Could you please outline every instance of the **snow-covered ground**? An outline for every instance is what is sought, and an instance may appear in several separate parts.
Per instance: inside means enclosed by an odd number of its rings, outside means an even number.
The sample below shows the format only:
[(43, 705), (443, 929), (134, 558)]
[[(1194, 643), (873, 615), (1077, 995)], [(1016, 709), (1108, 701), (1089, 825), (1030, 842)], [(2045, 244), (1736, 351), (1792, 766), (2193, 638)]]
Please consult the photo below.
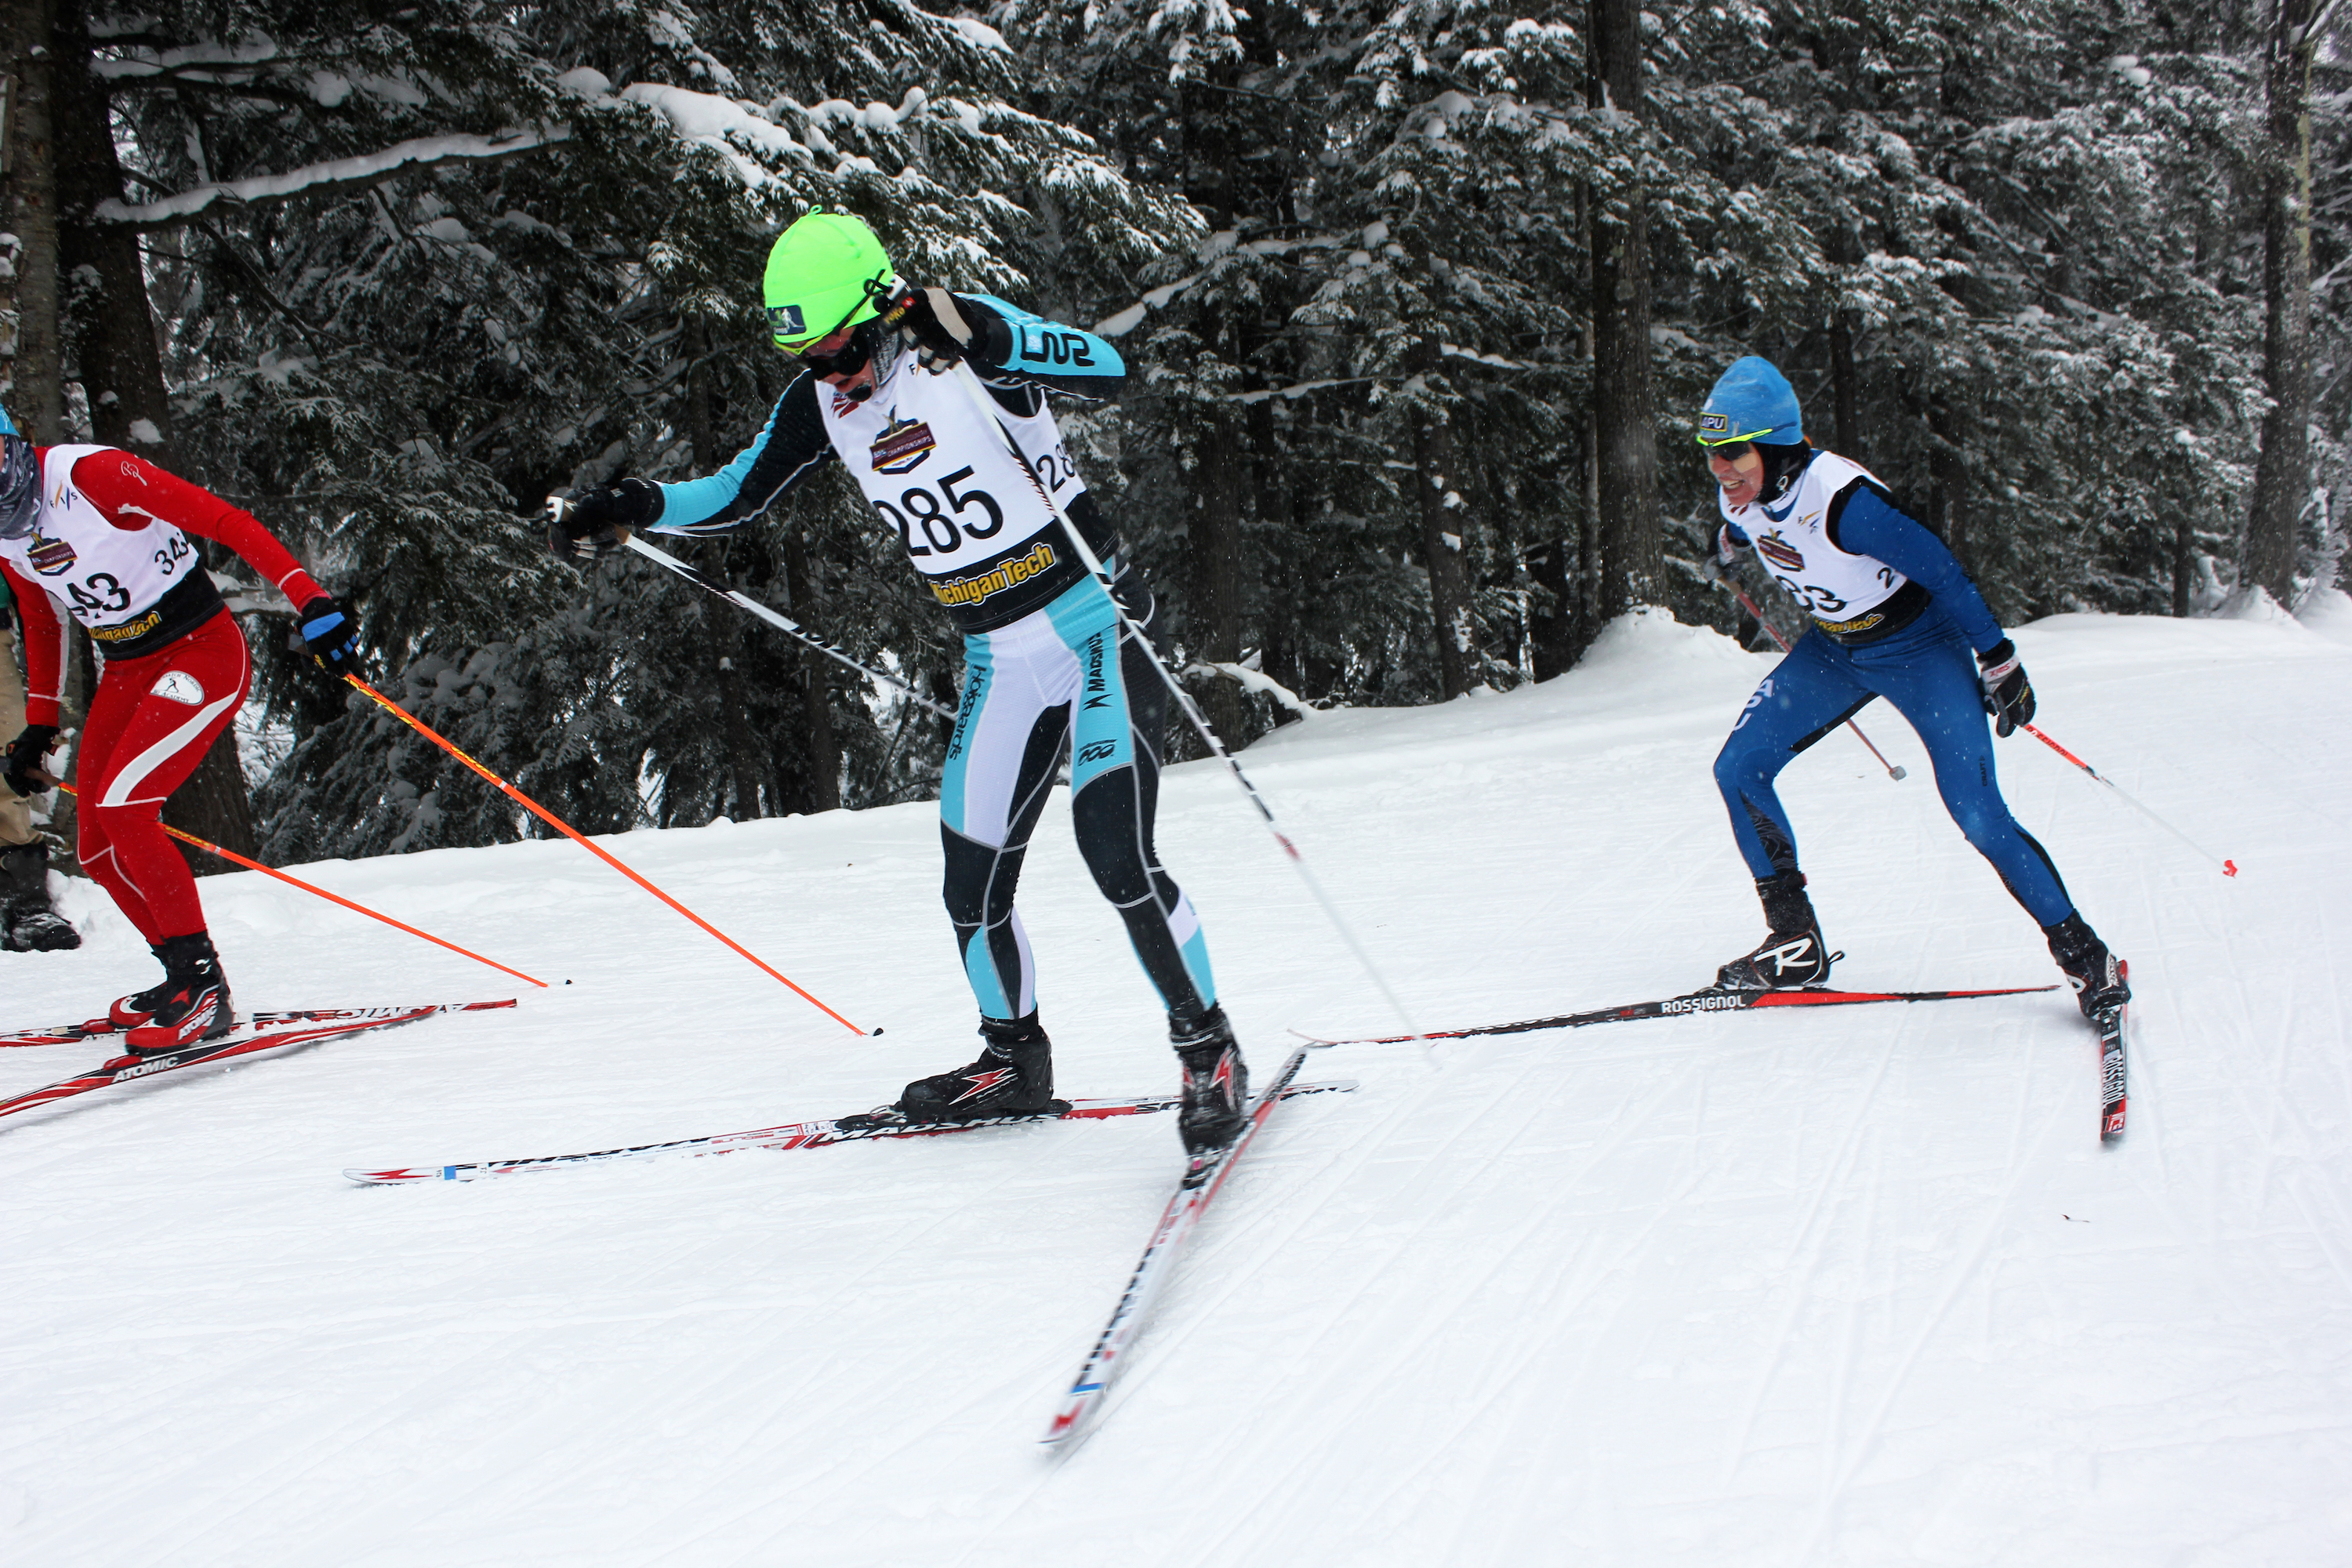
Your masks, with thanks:
[[(520, 1005), (107, 1091), (0, 1122), (0, 1555), (14, 1568), (111, 1565), (1093, 1564), (2339, 1564), (2352, 1560), (2352, 1114), (2344, 923), (2352, 906), (2352, 620), (2334, 600), (2298, 623), (2057, 617), (2018, 632), (2051, 731), (2244, 872), (2231, 883), (2023, 735), (2000, 748), (2008, 796), (2138, 983), (2130, 1135), (2100, 1146), (2094, 1039), (2063, 995), (1660, 1021), (1419, 1048), (1342, 1047), (1309, 1067), (1364, 1087), (1282, 1108), (1211, 1215), (1100, 1429), (1058, 1461), (1034, 1441), (1131, 1264), (1177, 1164), (1168, 1117), (382, 1190), (347, 1185), (341, 1167), (544, 1154), (749, 1128), (863, 1108), (969, 1056), (971, 1008), (937, 900), (937, 834), (928, 807), (621, 837), (613, 848), (880, 1037), (853, 1037), (562, 841), (315, 867), (314, 880), (560, 984)], [(1688, 990), (1761, 930), (1707, 772), (1722, 731), (1768, 664), (1713, 635), (1654, 621), (1619, 626), (1580, 670), (1542, 688), (1431, 710), (1320, 715), (1249, 752), (1251, 770), (1425, 1025), (1498, 1020)], [(1893, 989), (2039, 984), (2055, 977), (2037, 933), (1946, 818), (1907, 727), (1878, 705), (1861, 722), (1911, 777), (1893, 784), (1850, 736), (1828, 738), (1784, 776), (1842, 982)], [(1226, 997), (1261, 1069), (1278, 1062), (1289, 1027), (1386, 1033), (1393, 1025), (1218, 769), (1190, 765), (1167, 781), (1161, 844), (1205, 916)], [(1024, 899), (1066, 1093), (1158, 1091), (1173, 1080), (1150, 994), (1055, 808), (1032, 853)], [(375, 1004), (514, 995), (509, 980), (253, 875), (204, 884), (244, 1006)], [(81, 898), (79, 952), (0, 956), (0, 1008), (23, 1025), (87, 1016), (152, 968), (120, 918)], [(97, 1059), (98, 1047), (0, 1051), (0, 1093), (37, 1086)]]

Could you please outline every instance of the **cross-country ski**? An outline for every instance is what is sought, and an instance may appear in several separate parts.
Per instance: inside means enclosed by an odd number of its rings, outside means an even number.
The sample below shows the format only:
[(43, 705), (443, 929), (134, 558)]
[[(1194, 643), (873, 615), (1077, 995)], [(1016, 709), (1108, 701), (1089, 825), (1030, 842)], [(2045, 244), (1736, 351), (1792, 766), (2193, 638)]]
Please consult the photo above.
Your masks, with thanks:
[[(894, 1123), (864, 1117), (806, 1122), (630, 1147), (575, 1153), (431, 1165), (344, 1170), (346, 1179), (367, 1186), (440, 1181), (471, 1182), (499, 1176), (653, 1158), (706, 1156), (746, 1150), (791, 1151), (862, 1141), (930, 1138), (956, 1133), (1052, 1121), (1082, 1121), (1154, 1114), (1178, 1108), (1179, 1097), (1164, 1096), (1122, 1100), (1084, 1099), (1065, 1102), (1065, 1109), (1013, 1113), (932, 1124)], [(1353, 1090), (1358, 1086), (1349, 1080), (1289, 1085), (1283, 1098)]]
[(1424, 1031), (1418, 1035), (1328, 1037), (1293, 1031), (1323, 1045), (1387, 1044), (1524, 1033), (1654, 1018), (1702, 1016), (1736, 1011), (1834, 1006), (1882, 1003), (1912, 1003), (2025, 994), (2062, 989), (2055, 984), (2042, 986), (1914, 992), (1858, 992), (1811, 987), (1778, 991), (1730, 990), (1711, 987), (1673, 997), (1502, 1023)]

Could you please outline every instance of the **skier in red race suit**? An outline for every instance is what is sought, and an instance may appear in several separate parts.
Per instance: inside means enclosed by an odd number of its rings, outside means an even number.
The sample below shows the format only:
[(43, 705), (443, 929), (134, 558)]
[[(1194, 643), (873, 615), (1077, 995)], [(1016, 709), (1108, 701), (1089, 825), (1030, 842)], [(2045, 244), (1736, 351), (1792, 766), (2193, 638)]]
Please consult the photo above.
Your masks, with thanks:
[(252, 678), (247, 646), (188, 535), (214, 540), (235, 551), (298, 606), (306, 644), (323, 668), (339, 674), (352, 668), (357, 647), (351, 619), (253, 516), (124, 450), (95, 446), (37, 447), (8, 426), (0, 434), (0, 568), (14, 593), (26, 630), (26, 725), (5, 748), (5, 780), (21, 795), (49, 787), (45, 761), (58, 739), (67, 639), (58, 604), (89, 633), (105, 660), (77, 750), (80, 863), (146, 939), (167, 972), (162, 984), (116, 1001), (92, 1031), (123, 1031), (132, 1055), (153, 1055), (226, 1032), (235, 1023), (231, 995), (205, 921), (193, 874), (159, 823), (163, 802), (189, 776), (241, 706)]

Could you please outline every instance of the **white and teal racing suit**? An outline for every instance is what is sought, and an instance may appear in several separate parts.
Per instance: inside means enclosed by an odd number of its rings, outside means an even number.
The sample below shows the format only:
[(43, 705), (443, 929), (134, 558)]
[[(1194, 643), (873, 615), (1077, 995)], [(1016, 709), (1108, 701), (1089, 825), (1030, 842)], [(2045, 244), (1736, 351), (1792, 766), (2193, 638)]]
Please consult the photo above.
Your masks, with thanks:
[(877, 354), (873, 395), (856, 402), (806, 373), (787, 387), (758, 438), (715, 475), (664, 486), (651, 532), (724, 534), (758, 517), (831, 458), (839, 458), (965, 636), (966, 670), (958, 718), (945, 761), (940, 804), (946, 899), (964, 970), (985, 1018), (1020, 1020), (1037, 1009), (1034, 963), (1013, 901), (1024, 855), (1066, 746), (1072, 750), (1073, 820), (1078, 847), (1100, 890), (1119, 911), (1144, 969), (1178, 1026), (1203, 1016), (1217, 1000), (1206, 944), (1189, 899), (1157, 860), (1153, 827), (1167, 692), (1143, 648), (1123, 644), (1112, 597), (1086, 569), (1036, 487), (1046, 484), (1116, 580), (1118, 601), (1149, 634), (1157, 606), (1140, 575), (1119, 562), (1117, 535), (1094, 504), (1046, 405), (1047, 390), (1100, 400), (1121, 390), (1126, 367), (1109, 342), (987, 296), (956, 297), (974, 336), (968, 358), (1028, 463), (1026, 469), (953, 376), (922, 370), (911, 353)]

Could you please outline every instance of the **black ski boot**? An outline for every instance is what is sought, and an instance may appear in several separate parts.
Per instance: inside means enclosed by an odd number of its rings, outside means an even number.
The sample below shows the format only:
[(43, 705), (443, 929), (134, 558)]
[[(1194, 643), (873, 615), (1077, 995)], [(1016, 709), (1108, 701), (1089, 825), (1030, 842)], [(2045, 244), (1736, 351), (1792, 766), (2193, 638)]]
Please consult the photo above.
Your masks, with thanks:
[(81, 939), (70, 923), (52, 910), (47, 887), (47, 850), (38, 842), (0, 851), (0, 946), (11, 951), (63, 951), (79, 947)]
[(155, 949), (168, 968), (164, 996), (148, 1021), (129, 1030), (124, 1042), (126, 1050), (132, 1056), (158, 1055), (228, 1033), (236, 1024), (230, 992), (207, 932), (169, 939)]
[(1242, 1131), (1248, 1100), (1248, 1073), (1223, 1006), (1213, 1005), (1206, 1013), (1189, 1020), (1171, 1016), (1171, 1042), (1181, 1064), (1182, 1079), (1178, 1129), (1188, 1155), (1196, 1157), (1229, 1145)]
[(2126, 981), (2124, 965), (2075, 911), (2062, 921), (2043, 928), (2052, 952), (2086, 1019), (2096, 1021), (2101, 1013), (2125, 1005), (2132, 995)]
[(1723, 991), (1759, 991), (1798, 988), (1824, 982), (1837, 955), (1827, 952), (1810, 898), (1805, 894), (1806, 878), (1793, 868), (1755, 883), (1767, 918), (1769, 935), (1759, 948), (1719, 968), (1715, 986)]
[(1054, 1099), (1050, 1041), (1034, 1012), (1013, 1021), (983, 1017), (979, 1030), (985, 1046), (978, 1060), (957, 1070), (919, 1079), (908, 1085), (898, 1102), (888, 1110), (910, 1123), (933, 1123), (979, 1120), (1006, 1115), (1058, 1113), (1068, 1109), (1067, 1102)]

